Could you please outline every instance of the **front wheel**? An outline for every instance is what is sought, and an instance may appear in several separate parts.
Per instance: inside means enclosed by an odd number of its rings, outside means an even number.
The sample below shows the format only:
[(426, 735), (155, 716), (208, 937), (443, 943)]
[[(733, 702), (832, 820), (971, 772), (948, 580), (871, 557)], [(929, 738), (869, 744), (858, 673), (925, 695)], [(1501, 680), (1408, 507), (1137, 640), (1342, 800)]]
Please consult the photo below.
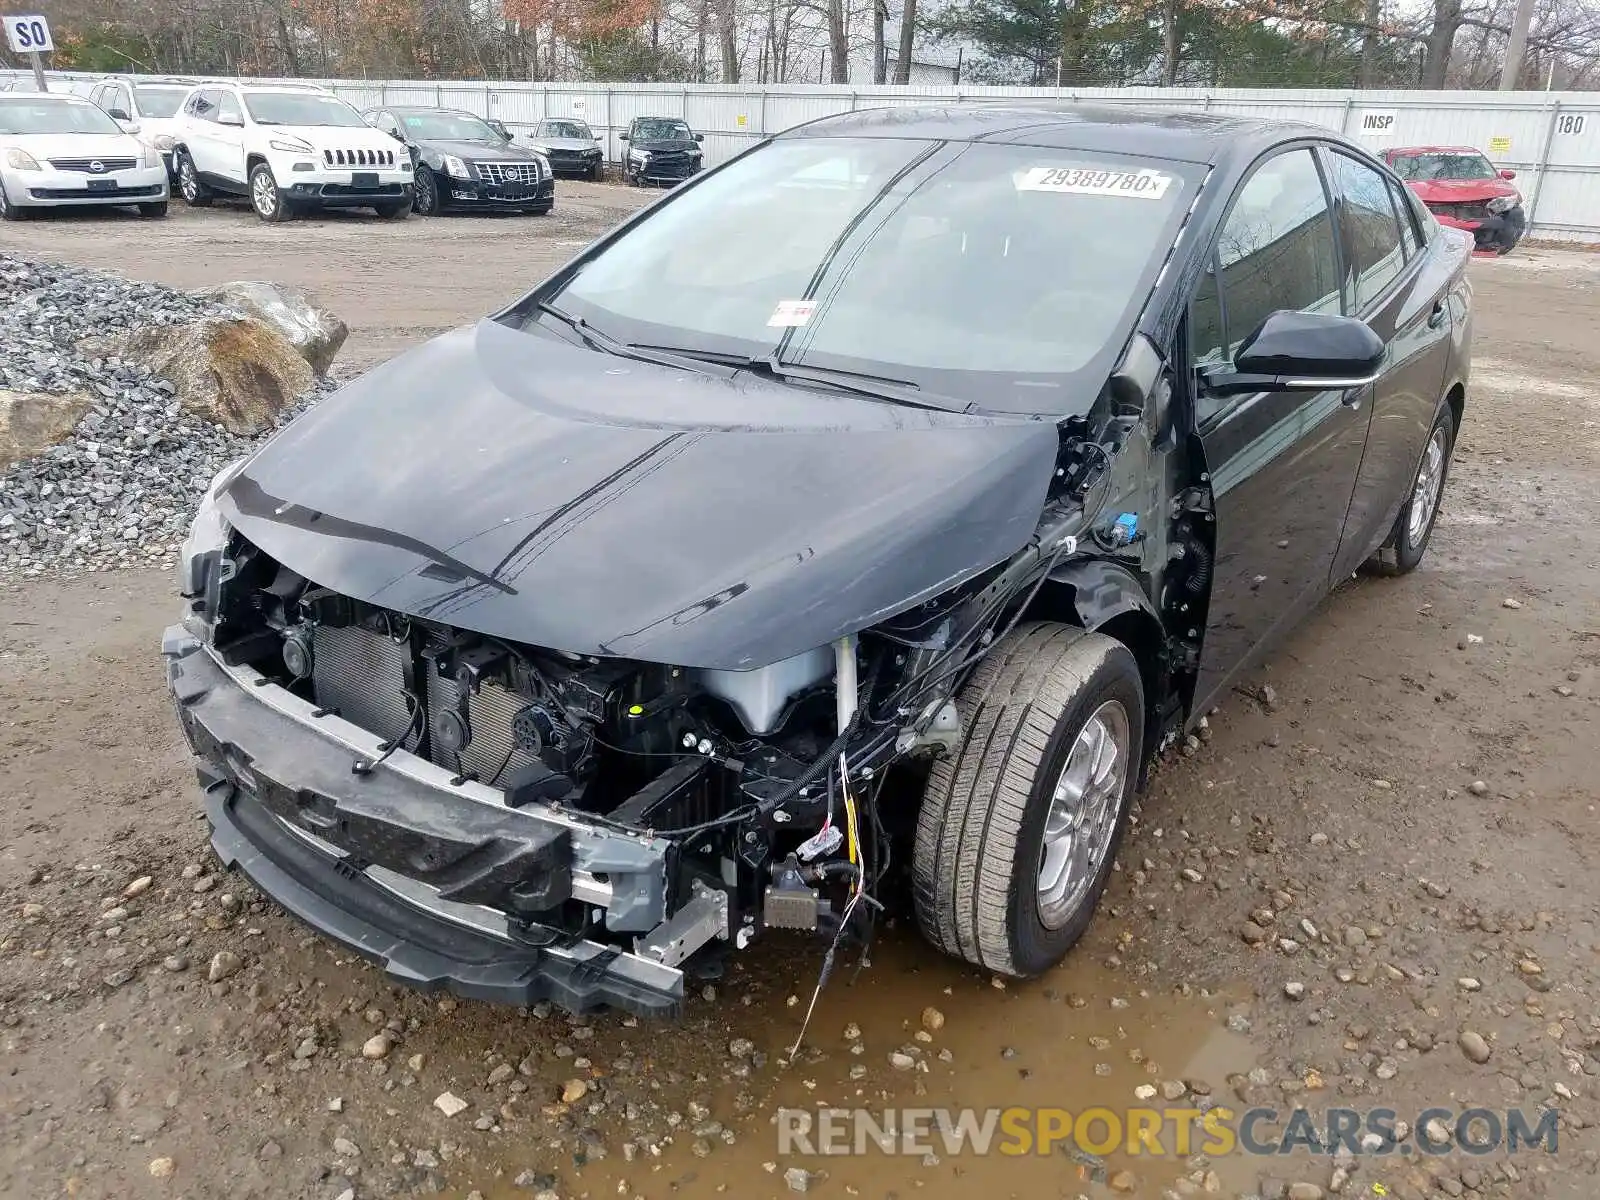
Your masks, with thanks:
[(1410, 491), (1387, 540), (1365, 565), (1374, 574), (1393, 576), (1403, 575), (1415, 569), (1425, 555), (1437, 517), (1451, 457), (1456, 429), (1453, 414), (1448, 406), (1443, 406), (1436, 417), (1423, 451)]
[(279, 223), (289, 219), (294, 215), (285, 200), (268, 165), (262, 161), (253, 167), (249, 176), (249, 187), (252, 206), (261, 220), (270, 223)]
[(924, 936), (943, 951), (1003, 976), (1034, 977), (1058, 963), (1085, 932), (1111, 871), (1142, 760), (1145, 701), (1138, 663), (1125, 645), (1107, 636), (1052, 622), (1022, 625), (998, 644), (966, 683), (957, 701), (963, 721), (960, 749), (935, 764), (927, 781), (913, 844), (913, 878), (916, 915)]
[(379, 218), (387, 220), (402, 220), (407, 218), (410, 214), (413, 203), (409, 200), (375, 206), (374, 210)]
[(210, 189), (200, 180), (194, 162), (187, 152), (178, 152), (176, 168), (179, 190), (186, 204), (192, 207), (205, 207), (212, 204), (214, 197)]
[(138, 209), (141, 218), (164, 218), (168, 215), (169, 201), (162, 201), (139, 204)]
[(420, 163), (416, 168), (413, 183), (412, 209), (420, 215), (427, 216), (437, 215), (441, 207), (440, 195), (437, 180), (432, 171)]
[(6, 193), (4, 183), (0, 180), (0, 220), (9, 221), (18, 221), (23, 219), (25, 211), (12, 204)]

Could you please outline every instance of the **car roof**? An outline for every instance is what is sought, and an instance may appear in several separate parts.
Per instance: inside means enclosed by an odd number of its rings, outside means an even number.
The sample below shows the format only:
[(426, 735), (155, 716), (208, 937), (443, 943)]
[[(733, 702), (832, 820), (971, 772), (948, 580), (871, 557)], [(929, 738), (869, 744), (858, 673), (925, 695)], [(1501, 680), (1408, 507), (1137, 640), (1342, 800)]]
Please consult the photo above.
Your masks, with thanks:
[(862, 110), (826, 117), (791, 129), (778, 137), (852, 136), (987, 142), (1136, 155), (1197, 163), (1219, 163), (1231, 159), (1251, 159), (1265, 147), (1300, 135), (1340, 141), (1338, 135), (1321, 126), (1188, 110), (1137, 106), (1097, 106), (1067, 102), (1019, 100), (1013, 103), (974, 103), (936, 104)]
[[(222, 81), (220, 86), (230, 86), (242, 91), (253, 92), (302, 92), (325, 95), (334, 95), (328, 89), (319, 85), (295, 81), (272, 82), (262, 81), (243, 82), (239, 81)], [(208, 86), (219, 86), (219, 84), (212, 84)]]
[(445, 113), (464, 116), (477, 117), (475, 113), (465, 110), (435, 106), (411, 105), (379, 105), (368, 111), (383, 110), (398, 113)]

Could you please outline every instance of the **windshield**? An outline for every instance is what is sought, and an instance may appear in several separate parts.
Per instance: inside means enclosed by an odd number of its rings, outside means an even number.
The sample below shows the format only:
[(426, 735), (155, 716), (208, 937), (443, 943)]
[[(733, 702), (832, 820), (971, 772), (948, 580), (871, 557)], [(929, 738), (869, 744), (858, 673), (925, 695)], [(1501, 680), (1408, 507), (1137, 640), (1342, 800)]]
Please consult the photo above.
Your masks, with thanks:
[(589, 128), (580, 122), (572, 121), (546, 121), (543, 126), (543, 134), (548, 137), (593, 140), (593, 136)]
[(180, 104), (190, 89), (183, 87), (162, 87), (145, 85), (134, 88), (140, 115), (152, 118), (170, 118), (176, 115)]
[(781, 139), (740, 159), (657, 209), (588, 262), (552, 301), (612, 338), (631, 343), (758, 357), (776, 354), (783, 363), (891, 377), (989, 409), (1036, 413), (1065, 412), (1080, 404), (1081, 371), (1103, 374), (1125, 341), (1130, 321), (1152, 286), (1189, 202), (1188, 165), (1036, 147), (881, 139)]
[(483, 120), (468, 113), (440, 112), (416, 113), (404, 112), (399, 114), (401, 123), (408, 135), (418, 140), (456, 140), (500, 142), (504, 140)]
[(684, 121), (678, 120), (652, 118), (639, 120), (634, 123), (631, 133), (631, 139), (637, 141), (693, 141), (693, 135), (689, 127)]
[(1424, 181), (1447, 180), (1484, 180), (1498, 178), (1498, 173), (1490, 162), (1482, 154), (1462, 152), (1439, 152), (1394, 156), (1390, 165), (1402, 179)]
[(0, 134), (18, 135), (41, 134), (122, 134), (121, 128), (100, 108), (87, 102), (48, 98), (37, 94), (13, 95), (0, 96)]
[(347, 104), (331, 96), (298, 92), (246, 92), (244, 96), (245, 106), (254, 122), (265, 125), (363, 127), (365, 122), (357, 111)]

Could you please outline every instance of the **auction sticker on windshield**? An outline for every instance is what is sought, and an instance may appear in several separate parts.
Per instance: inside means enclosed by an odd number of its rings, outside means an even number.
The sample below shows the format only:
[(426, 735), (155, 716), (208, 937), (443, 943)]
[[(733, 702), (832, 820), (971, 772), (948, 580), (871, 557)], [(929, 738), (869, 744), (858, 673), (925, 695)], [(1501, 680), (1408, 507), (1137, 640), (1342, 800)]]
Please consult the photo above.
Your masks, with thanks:
[(793, 299), (779, 301), (767, 323), (768, 327), (774, 328), (789, 327), (798, 327), (806, 325), (814, 313), (818, 303), (814, 300)]
[(1130, 171), (1077, 168), (1034, 167), (1022, 172), (1016, 179), (1016, 190), (1123, 196), (1132, 198), (1161, 199), (1172, 181), (1172, 176), (1148, 169)]

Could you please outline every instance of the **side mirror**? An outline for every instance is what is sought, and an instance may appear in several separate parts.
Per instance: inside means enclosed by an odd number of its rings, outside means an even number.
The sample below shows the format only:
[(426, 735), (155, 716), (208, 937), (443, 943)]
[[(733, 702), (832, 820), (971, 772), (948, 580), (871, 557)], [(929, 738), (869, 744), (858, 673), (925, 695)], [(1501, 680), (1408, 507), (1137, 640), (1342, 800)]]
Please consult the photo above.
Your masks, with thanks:
[(244, 124), (242, 117), (233, 115), (219, 115), (216, 120), (216, 123), (222, 126), (242, 128)]
[(123, 119), (118, 121), (120, 128), (126, 133), (132, 135), (140, 133), (140, 126), (139, 122), (133, 120)]
[(704, 139), (704, 134), (694, 133), (694, 139), (696, 143), (703, 143)]
[(1504, 169), (1499, 172), (1500, 179), (1511, 180), (1516, 178), (1516, 171), (1509, 169)]
[(120, 107), (113, 107), (107, 110), (107, 114), (115, 120), (125, 122), (131, 120), (130, 116), (127, 111)]
[(512, 135), (508, 130), (504, 123), (499, 120), (491, 119), (486, 122), (502, 139), (508, 142), (512, 140)]
[(1224, 396), (1264, 392), (1347, 390), (1369, 385), (1380, 376), (1385, 356), (1385, 343), (1362, 321), (1345, 316), (1280, 310), (1272, 313), (1241, 343), (1231, 367), (1212, 368), (1202, 373), (1203, 387), (1212, 395)]
[(617, 134), (620, 141), (625, 142), (629, 141), (629, 134), (625, 132)]

